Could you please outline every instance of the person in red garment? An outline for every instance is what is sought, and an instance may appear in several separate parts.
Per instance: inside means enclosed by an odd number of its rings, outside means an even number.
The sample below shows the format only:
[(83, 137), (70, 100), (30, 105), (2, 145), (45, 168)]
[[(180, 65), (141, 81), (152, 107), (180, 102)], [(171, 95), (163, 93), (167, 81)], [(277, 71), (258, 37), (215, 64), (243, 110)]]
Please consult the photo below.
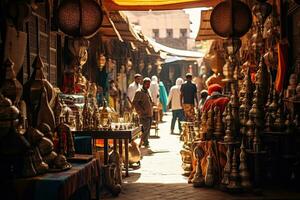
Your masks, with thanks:
[(225, 109), (226, 106), (229, 101), (229, 98), (223, 95), (222, 92), (222, 87), (218, 84), (213, 84), (208, 87), (208, 95), (209, 95), (204, 104), (202, 108), (202, 112), (208, 111), (216, 106), (217, 106), (221, 109), (222, 114)]

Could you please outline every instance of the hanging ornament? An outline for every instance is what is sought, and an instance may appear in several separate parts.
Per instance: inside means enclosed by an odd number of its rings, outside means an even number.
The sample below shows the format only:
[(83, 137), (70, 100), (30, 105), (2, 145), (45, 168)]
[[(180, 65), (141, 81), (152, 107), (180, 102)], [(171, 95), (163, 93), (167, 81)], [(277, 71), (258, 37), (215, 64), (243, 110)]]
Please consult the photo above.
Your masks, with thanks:
[(65, 0), (59, 5), (58, 12), (58, 23), (59, 27), (64, 33), (74, 37), (90, 37), (97, 32), (100, 27), (102, 23), (103, 18), (103, 14), (102, 10), (100, 6), (96, 1), (92, 0)]
[(222, 37), (228, 38), (231, 37), (241, 37), (248, 32), (252, 24), (252, 16), (250, 8), (244, 3), (240, 1), (236, 1), (230, 0), (229, 1), (225, 1), (218, 4), (213, 10), (211, 14), (210, 21), (211, 26), (214, 32), (218, 35)]

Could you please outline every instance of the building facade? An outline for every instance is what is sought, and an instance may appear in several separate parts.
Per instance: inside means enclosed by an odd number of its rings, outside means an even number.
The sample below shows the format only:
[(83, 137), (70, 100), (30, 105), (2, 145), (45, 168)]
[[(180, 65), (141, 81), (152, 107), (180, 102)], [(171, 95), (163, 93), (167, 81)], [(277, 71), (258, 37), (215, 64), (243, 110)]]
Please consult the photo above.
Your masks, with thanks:
[(129, 12), (125, 12), (130, 22), (136, 27), (141, 30), (143, 34), (153, 39), (157, 42), (166, 46), (178, 49), (186, 50), (190, 50), (194, 48), (195, 44), (194, 39), (190, 38), (190, 31), (191, 33), (189, 15), (184, 12), (186, 11), (180, 10), (175, 10), (171, 11), (149, 11)]

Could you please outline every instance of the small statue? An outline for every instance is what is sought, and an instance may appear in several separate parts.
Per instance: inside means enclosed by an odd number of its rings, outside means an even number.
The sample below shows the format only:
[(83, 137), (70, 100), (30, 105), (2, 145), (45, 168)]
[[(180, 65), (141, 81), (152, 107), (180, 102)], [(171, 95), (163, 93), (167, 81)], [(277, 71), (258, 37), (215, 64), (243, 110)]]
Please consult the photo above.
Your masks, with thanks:
[(64, 117), (61, 117), (59, 126), (57, 127), (57, 131), (54, 138), (54, 142), (56, 143), (56, 147), (55, 148), (57, 153), (64, 155), (65, 155), (68, 157), (73, 157), (75, 154), (74, 141), (73, 134), (72, 134), (70, 126), (68, 124), (64, 123)]
[(229, 178), (229, 183), (227, 187), (230, 191), (234, 192), (239, 190), (241, 187), (240, 188), (239, 172), (237, 167), (236, 154), (235, 149), (233, 150), (232, 165), (231, 170)]
[(205, 185), (211, 187), (214, 185), (214, 177), (213, 168), (212, 157), (210, 156), (210, 152), (207, 158), (207, 168), (205, 176)]
[(197, 146), (194, 150), (194, 154), (197, 160), (196, 171), (192, 180), (190, 181), (192, 182), (194, 187), (200, 187), (204, 186), (205, 181), (203, 176), (202, 174), (201, 161), (204, 155), (204, 152), (198, 147)]

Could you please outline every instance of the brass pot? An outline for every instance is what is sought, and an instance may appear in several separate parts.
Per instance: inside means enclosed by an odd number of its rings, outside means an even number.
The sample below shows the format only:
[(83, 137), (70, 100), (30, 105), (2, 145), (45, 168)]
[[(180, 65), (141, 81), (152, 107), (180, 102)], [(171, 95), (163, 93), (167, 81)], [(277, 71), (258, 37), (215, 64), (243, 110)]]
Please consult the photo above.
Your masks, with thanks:
[(1, 128), (0, 135), (0, 139), (8, 134), (11, 127), (16, 125), (18, 121), (19, 111), (15, 106), (13, 106), (11, 101), (7, 98), (5, 98), (1, 93), (0, 95), (0, 130)]
[(41, 155), (44, 156), (50, 153), (54, 150), (54, 146), (51, 140), (45, 137), (43, 137), (39, 143), (38, 145)]
[(49, 166), (53, 166), (52, 165), (57, 156), (57, 153), (54, 151), (50, 151), (52, 152), (48, 154), (44, 156), (43, 155), (43, 159)]
[(40, 141), (44, 136), (44, 134), (37, 129), (30, 127), (29, 126), (27, 133), (27, 138), (32, 145), (35, 145), (39, 143)]

